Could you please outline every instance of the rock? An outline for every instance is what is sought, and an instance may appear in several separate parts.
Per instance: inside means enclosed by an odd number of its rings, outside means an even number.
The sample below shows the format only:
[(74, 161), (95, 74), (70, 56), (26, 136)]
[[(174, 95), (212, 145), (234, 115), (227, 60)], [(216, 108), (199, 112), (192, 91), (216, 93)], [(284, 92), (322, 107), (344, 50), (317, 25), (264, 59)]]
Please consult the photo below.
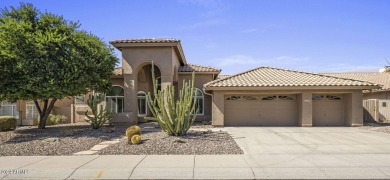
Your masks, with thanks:
[(50, 143), (54, 143), (59, 142), (59, 138), (47, 138), (41, 141), (43, 142)]

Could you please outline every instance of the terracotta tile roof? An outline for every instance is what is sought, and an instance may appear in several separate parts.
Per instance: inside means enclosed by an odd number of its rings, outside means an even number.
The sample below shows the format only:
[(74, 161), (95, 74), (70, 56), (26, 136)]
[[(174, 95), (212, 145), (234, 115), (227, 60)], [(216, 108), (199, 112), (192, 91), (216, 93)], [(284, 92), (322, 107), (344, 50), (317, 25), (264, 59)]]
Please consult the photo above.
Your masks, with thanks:
[(204, 66), (193, 64), (187, 64), (185, 65), (180, 67), (178, 71), (181, 72), (193, 72), (191, 71), (200, 72), (214, 72), (218, 73), (222, 70), (214, 67), (208, 66)]
[(113, 75), (123, 75), (123, 71), (122, 67), (116, 67), (113, 72)]
[(181, 41), (173, 38), (138, 38), (136, 39), (132, 39), (116, 40), (110, 41), (110, 43), (160, 43), (175, 42), (179, 42)]
[(136, 39), (131, 39), (115, 40), (108, 42), (111, 44), (119, 50), (122, 51), (122, 48), (136, 46), (134, 47), (151, 46), (170, 46), (174, 47), (175, 52), (178, 57), (181, 64), (182, 65), (183, 65), (187, 64), (181, 44), (180, 40), (179, 40), (172, 38), (138, 38)]
[(251, 70), (227, 77), (220, 79), (215, 80), (208, 83), (203, 86), (208, 87), (277, 87), (310, 86), (370, 86), (374, 87), (378, 85), (369, 82), (350, 79), (336, 77), (318, 74), (299, 71), (269, 67), (260, 67)]
[(352, 79), (359, 80), (363, 80), (367, 77), (372, 76), (374, 76), (381, 73), (377, 72), (340, 72), (342, 73), (338, 72), (336, 73), (317, 73), (320, 74), (325, 75), (338, 77)]
[(327, 75), (344, 78), (348, 78), (358, 80), (367, 81), (372, 83), (384, 85), (379, 89), (376, 90), (386, 90), (390, 89), (390, 73), (382, 72), (384, 73), (376, 72), (355, 72), (353, 73), (321, 73), (321, 74)]

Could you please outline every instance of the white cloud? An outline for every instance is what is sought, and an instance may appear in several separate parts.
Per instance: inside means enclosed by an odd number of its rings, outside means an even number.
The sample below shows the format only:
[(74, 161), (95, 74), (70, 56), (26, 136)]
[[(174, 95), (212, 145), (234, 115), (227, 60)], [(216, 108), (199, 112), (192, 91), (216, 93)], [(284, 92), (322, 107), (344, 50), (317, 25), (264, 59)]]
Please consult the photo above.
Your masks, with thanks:
[(216, 62), (218, 62), (218, 65), (221, 66), (226, 66), (239, 65), (254, 64), (258, 64), (259, 62), (259, 61), (250, 56), (242, 55), (236, 55), (232, 56), (224, 58), (215, 59)]

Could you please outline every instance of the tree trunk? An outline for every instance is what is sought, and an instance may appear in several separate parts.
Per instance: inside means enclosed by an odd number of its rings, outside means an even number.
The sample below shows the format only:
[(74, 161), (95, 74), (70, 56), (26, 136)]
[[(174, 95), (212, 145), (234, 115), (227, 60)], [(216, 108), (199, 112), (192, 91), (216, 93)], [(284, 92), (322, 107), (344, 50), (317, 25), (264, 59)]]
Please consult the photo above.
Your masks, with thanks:
[(42, 110), (37, 101), (34, 101), (40, 116), (40, 121), (38, 127), (40, 129), (45, 129), (47, 118), (49, 117), (50, 113), (54, 107), (54, 105), (57, 99), (52, 99), (50, 103), (48, 99), (46, 99), (42, 101), (44, 102), (43, 108)]

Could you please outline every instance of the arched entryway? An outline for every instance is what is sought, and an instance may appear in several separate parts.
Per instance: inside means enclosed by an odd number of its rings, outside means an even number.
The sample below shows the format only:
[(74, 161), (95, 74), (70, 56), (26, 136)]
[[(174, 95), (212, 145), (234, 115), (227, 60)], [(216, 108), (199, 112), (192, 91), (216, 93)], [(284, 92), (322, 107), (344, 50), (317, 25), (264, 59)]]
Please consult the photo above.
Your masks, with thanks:
[[(149, 92), (153, 93), (152, 72), (152, 66), (151, 64), (147, 64), (142, 67), (138, 72), (137, 77), (137, 100), (138, 106), (137, 104), (138, 111), (137, 109), (138, 117), (138, 121), (141, 122), (145, 122), (144, 118), (145, 116), (149, 116), (148, 112), (151, 112), (147, 109), (150, 107), (147, 107), (147, 102), (145, 105), (145, 101), (147, 100), (145, 96)], [(154, 69), (155, 77), (157, 81), (158, 89), (161, 90), (161, 73), (160, 68), (157, 67), (159, 66), (154, 65)]]

